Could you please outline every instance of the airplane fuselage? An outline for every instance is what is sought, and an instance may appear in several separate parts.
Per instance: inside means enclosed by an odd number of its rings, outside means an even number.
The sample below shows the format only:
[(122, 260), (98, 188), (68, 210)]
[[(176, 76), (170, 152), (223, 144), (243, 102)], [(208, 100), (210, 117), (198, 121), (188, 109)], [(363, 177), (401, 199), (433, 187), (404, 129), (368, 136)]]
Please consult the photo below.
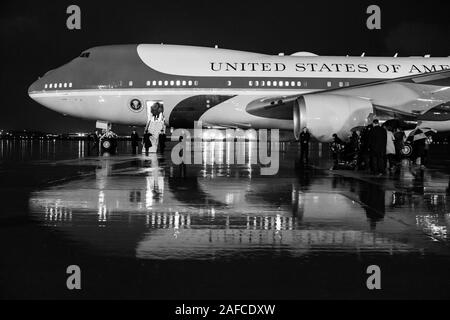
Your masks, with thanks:
[[(293, 129), (293, 121), (284, 117), (266, 117), (249, 113), (246, 107), (254, 101), (276, 96), (282, 97), (356, 86), (382, 80), (398, 78), (421, 73), (450, 69), (450, 58), (398, 57), (326, 57), (303, 53), (290, 56), (270, 55), (222, 49), (184, 46), (140, 44), (96, 47), (86, 51), (70, 62), (50, 72), (31, 85), (29, 95), (39, 103), (58, 112), (71, 116), (120, 124), (135, 125), (145, 125), (147, 119), (146, 106), (157, 101), (163, 104), (166, 124), (171, 127), (191, 128), (196, 120), (210, 126), (228, 127)], [(425, 113), (430, 103), (415, 106), (414, 112)], [(450, 119), (439, 119), (444, 129), (450, 129)]]

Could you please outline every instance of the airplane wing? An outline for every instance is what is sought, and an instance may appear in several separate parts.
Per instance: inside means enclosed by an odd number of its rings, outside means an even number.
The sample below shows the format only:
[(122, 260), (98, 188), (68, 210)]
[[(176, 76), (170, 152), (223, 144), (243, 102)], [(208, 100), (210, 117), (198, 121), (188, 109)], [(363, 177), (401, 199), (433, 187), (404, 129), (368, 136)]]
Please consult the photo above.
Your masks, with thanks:
[[(450, 120), (450, 69), (440, 71), (418, 74), (409, 76), (373, 82), (365, 84), (345, 87), (333, 89), (298, 95), (268, 97), (251, 102), (247, 107), (247, 112), (257, 116), (270, 117), (277, 119), (292, 119), (292, 108), (294, 101), (301, 96), (310, 95), (337, 95), (357, 97), (370, 100), (377, 113), (382, 113), (395, 118), (399, 118), (407, 120), (428, 120), (434, 116), (439, 116), (439, 120)], [(443, 108), (445, 112), (437, 114), (428, 112), (435, 107)]]

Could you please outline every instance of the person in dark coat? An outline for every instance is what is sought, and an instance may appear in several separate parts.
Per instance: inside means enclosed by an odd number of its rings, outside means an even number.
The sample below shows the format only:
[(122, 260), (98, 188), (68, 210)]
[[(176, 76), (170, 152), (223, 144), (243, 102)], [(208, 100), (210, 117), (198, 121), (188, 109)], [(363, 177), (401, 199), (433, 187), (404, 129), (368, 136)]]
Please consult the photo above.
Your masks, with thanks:
[(166, 144), (166, 135), (164, 129), (159, 133), (158, 146), (158, 151), (162, 153), (164, 153), (165, 148)]
[(369, 169), (370, 167), (370, 156), (369, 143), (369, 139), (370, 133), (373, 128), (373, 124), (370, 124), (364, 128), (361, 133), (360, 142), (359, 163), (359, 168), (362, 170)]
[(396, 158), (397, 163), (401, 163), (402, 157), (401, 150), (403, 149), (406, 138), (405, 132), (400, 129), (401, 128), (396, 128), (395, 131), (394, 136), (395, 140), (394, 142), (395, 146)]
[(300, 153), (300, 160), (302, 164), (304, 163), (308, 164), (309, 158), (309, 149), (310, 133), (309, 133), (307, 128), (305, 127), (300, 135), (301, 152)]
[[(426, 152), (425, 149), (426, 143), (426, 139), (421, 139), (417, 140), (414, 140), (413, 143), (413, 161), (415, 164), (419, 164), (422, 165), (422, 162)], [(420, 159), (420, 164), (418, 161), (419, 157)]]
[(373, 128), (370, 132), (369, 137), (369, 147), (371, 158), (372, 169), (372, 173), (382, 175), (386, 172), (385, 165), (386, 148), (387, 138), (387, 133), (385, 129), (380, 126), (378, 119), (374, 119), (373, 122)]
[(351, 136), (350, 139), (349, 143), (349, 147), (352, 153), (357, 154), (359, 155), (360, 151), (360, 144), (361, 146), (360, 139), (360, 131), (354, 131)]
[[(99, 153), (99, 150), (100, 136), (98, 131), (95, 131), (89, 138), (93, 143), (92, 148), (89, 143), (89, 147), (97, 154)], [(90, 155), (90, 152), (89, 153)]]
[(139, 136), (135, 129), (132, 133), (131, 136), (131, 138), (132, 152), (134, 156), (137, 152), (139, 145)]
[(339, 155), (342, 150), (343, 150), (344, 146), (344, 142), (339, 138), (337, 134), (333, 134), (333, 140), (330, 145), (331, 153), (332, 151), (333, 167), (330, 169), (333, 170), (337, 169), (339, 161)]
[(145, 153), (148, 157), (149, 152), (149, 148), (152, 147), (152, 144), (150, 139), (151, 135), (148, 130), (146, 130), (143, 137), (143, 142), (145, 150)]

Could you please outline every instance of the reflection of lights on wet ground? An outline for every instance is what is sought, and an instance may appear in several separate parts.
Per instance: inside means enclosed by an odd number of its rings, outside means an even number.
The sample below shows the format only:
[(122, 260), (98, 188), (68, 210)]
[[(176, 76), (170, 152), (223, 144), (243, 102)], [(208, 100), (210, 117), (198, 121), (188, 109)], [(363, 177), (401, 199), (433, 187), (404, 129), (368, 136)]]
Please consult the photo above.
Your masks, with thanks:
[(72, 211), (69, 209), (61, 206), (60, 207), (58, 203), (56, 203), (52, 205), (46, 204), (44, 207), (44, 217), (45, 221), (50, 222), (70, 222), (72, 219)]
[(83, 141), (79, 141), (78, 144), (78, 158), (83, 158), (85, 155), (85, 142)]
[(234, 194), (232, 193), (227, 193), (226, 196), (225, 201), (227, 205), (230, 205), (234, 203)]
[(232, 159), (231, 157), (233, 156), (233, 163), (234, 161), (234, 142), (227, 141), (226, 146), (226, 163), (229, 167), (230, 163), (231, 165)]
[(277, 231), (281, 231), (282, 227), (281, 222), (281, 218), (279, 214), (277, 214), (276, 217), (275, 227)]
[(253, 152), (252, 145), (253, 145), (251, 141), (248, 141), (248, 164), (247, 162), (248, 174), (249, 178), (253, 177), (252, 176), (252, 164), (253, 158), (252, 160)]
[(175, 213), (174, 222), (174, 237), (177, 238), (179, 233), (181, 232), (179, 232), (180, 222), (180, 216), (178, 212)]
[(105, 195), (103, 191), (101, 191), (99, 192), (98, 201), (98, 221), (101, 222), (106, 222), (107, 220), (107, 216), (106, 218), (107, 212), (107, 208), (105, 204)]
[(154, 179), (151, 175), (151, 177), (146, 177), (146, 188), (145, 205), (146, 209), (150, 209), (152, 207), (153, 203), (153, 191)]

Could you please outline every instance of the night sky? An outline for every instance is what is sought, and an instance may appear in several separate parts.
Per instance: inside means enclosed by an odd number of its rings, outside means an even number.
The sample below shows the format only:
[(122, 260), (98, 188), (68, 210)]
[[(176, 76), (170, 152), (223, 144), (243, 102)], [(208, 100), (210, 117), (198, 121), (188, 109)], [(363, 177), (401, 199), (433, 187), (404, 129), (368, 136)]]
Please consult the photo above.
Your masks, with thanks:
[[(0, 129), (25, 129), (49, 132), (68, 132), (93, 130), (94, 123), (60, 115), (39, 105), (30, 99), (27, 94), (28, 86), (44, 73), (69, 61), (88, 48), (99, 45), (137, 43), (157, 43), (211, 46), (272, 54), (310, 51), (320, 55), (359, 55), (363, 52), (372, 56), (390, 56), (398, 52), (400, 56), (421, 55), (450, 56), (450, 22), (448, 1), (322, 1), (318, 0), (274, 1), (154, 1), (93, 1), (36, 1), (2, 0), (0, 6), (1, 80)], [(366, 28), (366, 9), (371, 3), (381, 6), (382, 29), (373, 31)], [(81, 7), (82, 29), (73, 31), (66, 29), (66, 9), (71, 3)]]

